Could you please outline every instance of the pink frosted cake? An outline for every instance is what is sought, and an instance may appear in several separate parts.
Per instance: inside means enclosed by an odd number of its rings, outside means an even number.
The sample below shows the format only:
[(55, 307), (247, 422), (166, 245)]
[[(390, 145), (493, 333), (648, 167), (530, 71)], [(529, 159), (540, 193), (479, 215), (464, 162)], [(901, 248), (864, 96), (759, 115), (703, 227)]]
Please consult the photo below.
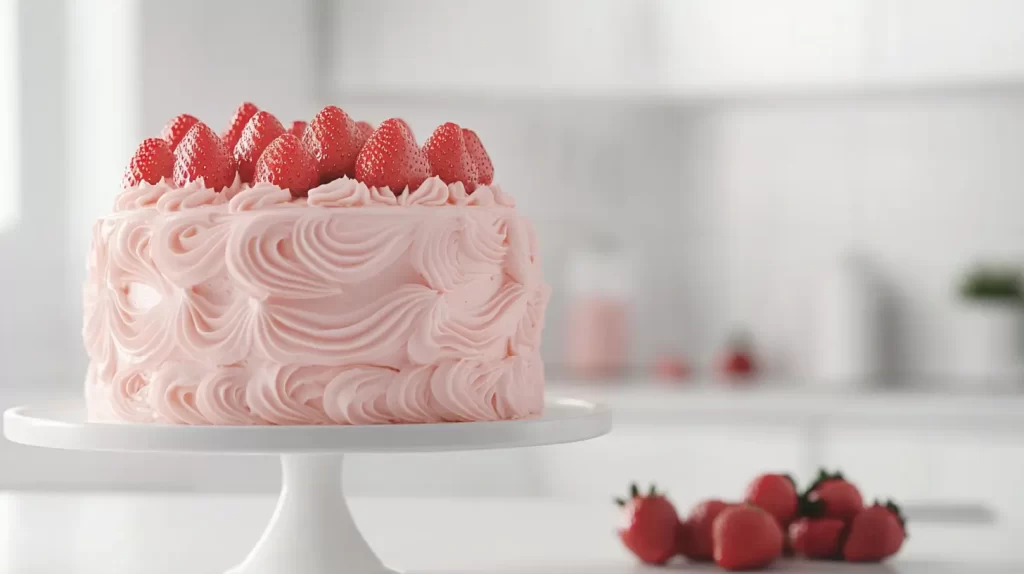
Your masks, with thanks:
[(85, 390), (90, 420), (205, 425), (288, 424), (381, 424), (505, 420), (536, 416), (543, 410), (544, 368), (538, 352), (549, 290), (543, 281), (535, 237), (529, 222), (517, 214), (513, 200), (492, 183), (493, 168), (476, 134), (451, 123), (440, 126), (420, 149), (405, 121), (390, 119), (374, 129), (329, 106), (308, 123), (285, 128), (271, 115), (245, 103), (220, 137), (189, 115), (173, 119), (160, 138), (145, 140), (133, 157), (112, 214), (95, 223), (85, 291), (84, 341), (90, 360)]

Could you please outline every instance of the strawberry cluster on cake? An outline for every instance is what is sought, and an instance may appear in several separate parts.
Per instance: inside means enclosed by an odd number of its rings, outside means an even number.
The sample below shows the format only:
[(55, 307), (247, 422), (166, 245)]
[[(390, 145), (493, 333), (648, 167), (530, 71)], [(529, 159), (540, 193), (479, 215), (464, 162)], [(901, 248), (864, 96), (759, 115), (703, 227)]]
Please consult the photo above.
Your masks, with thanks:
[(538, 350), (549, 291), (543, 280), (535, 235), (529, 221), (517, 214), (514, 201), (493, 183), (494, 168), (476, 133), (450, 122), (440, 126), (420, 147), (406, 121), (394, 117), (375, 127), (329, 105), (309, 121), (284, 125), (270, 113), (245, 102), (220, 134), (187, 113), (170, 120), (160, 137), (143, 140), (128, 164), (113, 213), (95, 222), (85, 287), (84, 341), (90, 359), (85, 392), (90, 420), (205, 425), (385, 424), (507, 420), (538, 416), (543, 410), (544, 369)]

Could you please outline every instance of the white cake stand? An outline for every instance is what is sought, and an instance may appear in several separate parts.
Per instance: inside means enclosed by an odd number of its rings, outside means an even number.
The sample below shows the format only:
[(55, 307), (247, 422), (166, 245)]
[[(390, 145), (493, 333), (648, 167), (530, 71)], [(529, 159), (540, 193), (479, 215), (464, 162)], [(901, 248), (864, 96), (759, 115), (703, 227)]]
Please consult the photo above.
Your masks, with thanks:
[(605, 407), (580, 400), (548, 398), (543, 418), (521, 421), (412, 425), (232, 427), (88, 423), (83, 404), (14, 407), (4, 412), (4, 435), (13, 442), (39, 447), (94, 451), (165, 452), (223, 454), (273, 454), (280, 455), (283, 469), (282, 492), (270, 523), (248, 558), (227, 574), (393, 574), (379, 560), (355, 526), (341, 488), (343, 453), (384, 453), (453, 451), (533, 446), (581, 441), (605, 434), (611, 429), (611, 412)]

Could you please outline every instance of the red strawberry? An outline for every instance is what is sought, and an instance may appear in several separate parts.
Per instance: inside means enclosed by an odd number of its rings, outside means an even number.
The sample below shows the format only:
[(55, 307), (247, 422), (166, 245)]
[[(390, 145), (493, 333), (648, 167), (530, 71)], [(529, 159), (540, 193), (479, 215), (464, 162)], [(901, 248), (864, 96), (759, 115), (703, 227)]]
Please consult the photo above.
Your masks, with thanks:
[(906, 537), (905, 521), (897, 505), (890, 501), (883, 506), (877, 502), (873, 505), (862, 510), (854, 517), (849, 529), (849, 533), (843, 547), (843, 559), (852, 562), (875, 562), (880, 561), (897, 553)]
[(410, 125), (406, 120), (399, 118), (397, 118), (397, 122), (398, 120), (405, 128), (413, 139), (415, 140), (415, 135)]
[(397, 195), (407, 187), (416, 188), (429, 176), (430, 170), (427, 157), (417, 145), (405, 122), (395, 117), (381, 123), (368, 139), (358, 157), (356, 164), (356, 177), (366, 185), (380, 188), (388, 187)]
[(303, 146), (300, 140), (292, 134), (284, 133), (266, 147), (256, 164), (254, 183), (271, 183), (283, 189), (289, 189), (294, 197), (305, 197), (310, 189), (316, 186), (319, 180), (315, 160)]
[(761, 474), (748, 486), (745, 497), (745, 502), (760, 507), (774, 516), (783, 529), (797, 516), (800, 497), (796, 490), (794, 481), (788, 474)]
[(644, 563), (660, 565), (669, 561), (676, 554), (675, 529), (679, 520), (674, 506), (652, 486), (646, 495), (641, 495), (635, 483), (630, 486), (630, 500), (616, 499), (617, 504), (626, 510), (627, 526), (619, 530), (619, 535), (626, 547)]
[(708, 500), (700, 503), (692, 509), (689, 515), (677, 530), (677, 548), (680, 554), (693, 561), (709, 561), (713, 559), (713, 549), (712, 526), (717, 516), (732, 505), (720, 500)]
[(326, 106), (310, 122), (302, 136), (302, 143), (316, 161), (320, 182), (325, 183), (346, 175), (355, 175), (354, 165), (360, 149), (356, 139), (356, 132), (354, 123), (344, 111), (334, 106)]
[[(369, 123), (364, 121), (359, 121), (354, 124), (354, 128), (356, 133), (356, 140), (360, 150), (374, 130), (373, 126)], [(410, 134), (412, 133), (410, 129)]]
[(803, 497), (801, 504), (801, 514), (810, 517), (836, 518), (848, 523), (863, 507), (863, 500), (861, 494), (856, 486), (844, 479), (842, 473), (828, 473), (825, 469), (820, 469), (818, 478), (809, 487)]
[(757, 369), (749, 334), (738, 332), (731, 335), (726, 345), (721, 361), (721, 372), (727, 378), (735, 380), (746, 379), (754, 375)]
[(233, 150), (237, 143), (247, 123), (259, 110), (256, 105), (249, 102), (244, 102), (236, 109), (228, 126), (221, 136), (229, 150)]
[(265, 111), (258, 111), (247, 123), (234, 149), (234, 157), (237, 163), (238, 171), (242, 182), (251, 183), (255, 172), (255, 165), (265, 148), (279, 136), (285, 133), (285, 129), (275, 116)]
[(174, 166), (174, 155), (166, 141), (160, 138), (148, 138), (139, 145), (126, 168), (122, 181), (122, 187), (126, 189), (137, 186), (143, 181), (153, 184), (159, 182), (161, 178), (172, 179)]
[(448, 122), (438, 127), (422, 146), (430, 165), (431, 174), (437, 176), (446, 183), (462, 182), (468, 192), (472, 192), (477, 186), (477, 171), (472, 158), (467, 151), (463, 135), (463, 130), (456, 123)]
[(488, 154), (476, 133), (468, 129), (463, 129), (463, 136), (467, 151), (476, 168), (479, 185), (489, 185), (493, 182), (494, 172), (494, 168)]
[(801, 518), (789, 525), (789, 538), (793, 551), (798, 555), (814, 559), (832, 559), (837, 558), (841, 555), (843, 534), (846, 526), (842, 520), (827, 518), (817, 519), (807, 518)]
[(301, 139), (304, 133), (307, 126), (307, 122), (300, 120), (294, 120), (292, 125), (288, 131)]
[(206, 125), (200, 121), (190, 129), (174, 151), (175, 159), (173, 174), (175, 182), (179, 187), (203, 177), (206, 187), (218, 191), (232, 184), (236, 173), (235, 161), (232, 154), (223, 141)]
[(737, 505), (724, 510), (713, 522), (714, 560), (717, 565), (728, 570), (743, 570), (761, 568), (769, 565), (781, 555), (783, 546), (783, 535), (777, 521), (765, 511), (752, 505)]
[(168, 122), (162, 129), (161, 136), (168, 144), (172, 152), (174, 151), (187, 132), (199, 121), (196, 117), (188, 114), (181, 114)]

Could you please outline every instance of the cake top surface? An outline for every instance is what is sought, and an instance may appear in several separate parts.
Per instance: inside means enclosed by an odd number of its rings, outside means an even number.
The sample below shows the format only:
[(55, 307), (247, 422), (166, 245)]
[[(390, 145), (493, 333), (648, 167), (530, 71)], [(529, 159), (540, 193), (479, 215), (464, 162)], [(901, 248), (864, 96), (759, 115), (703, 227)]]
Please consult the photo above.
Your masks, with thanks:
[(451, 122), (439, 126), (420, 146), (406, 120), (391, 117), (375, 127), (365, 121), (355, 121), (338, 106), (326, 106), (309, 121), (296, 121), (286, 128), (276, 117), (247, 101), (238, 107), (225, 130), (219, 135), (195, 117), (184, 113), (167, 122), (159, 138), (149, 138), (140, 143), (125, 170), (121, 186), (125, 189), (116, 202), (115, 212), (148, 207), (171, 211), (191, 207), (226, 204), (231, 211), (306, 205), (315, 207), (489, 205), (513, 207), (515, 203), (493, 183), (494, 167), (477, 133)]

